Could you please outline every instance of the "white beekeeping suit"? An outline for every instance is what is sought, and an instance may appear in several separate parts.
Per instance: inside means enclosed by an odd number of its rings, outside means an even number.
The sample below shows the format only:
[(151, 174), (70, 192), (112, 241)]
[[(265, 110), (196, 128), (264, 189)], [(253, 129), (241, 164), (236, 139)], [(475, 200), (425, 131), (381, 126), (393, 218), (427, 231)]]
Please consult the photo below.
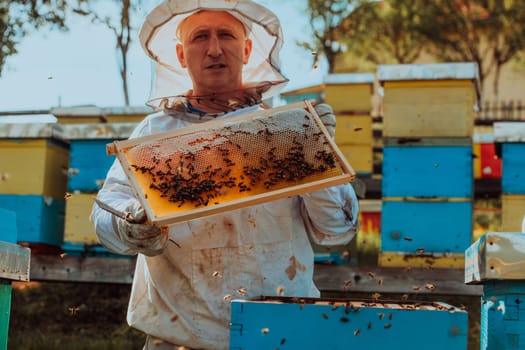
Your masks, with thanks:
[[(263, 295), (276, 295), (318, 297), (320, 293), (313, 282), (314, 257), (309, 238), (321, 245), (346, 244), (355, 236), (358, 224), (358, 201), (350, 183), (309, 193), (172, 225), (163, 230), (146, 224), (131, 224), (94, 205), (91, 217), (101, 243), (113, 252), (130, 255), (138, 254), (127, 318), (129, 324), (147, 334), (148, 340), (145, 349), (173, 349), (175, 345), (193, 349), (228, 349), (229, 340), (230, 298), (253, 298)], [(146, 52), (156, 63), (156, 71), (149, 103), (160, 111), (146, 117), (131, 134), (132, 138), (201, 123), (204, 129), (206, 121), (216, 118), (223, 118), (257, 109), (261, 99), (274, 95), (288, 82), (279, 71), (278, 53), (282, 45), (282, 31), (277, 17), (266, 8), (248, 0), (213, 0), (203, 1), (188, 0), (184, 1), (165, 1), (148, 15), (140, 33), (140, 40)], [(178, 25), (184, 18), (202, 9), (226, 11), (242, 22), (253, 41), (254, 48), (249, 63), (244, 66), (243, 76), (247, 88), (236, 103), (232, 104), (221, 113), (211, 115), (192, 109), (190, 102), (192, 83), (185, 69), (178, 64), (174, 47)], [(132, 213), (137, 218), (143, 218), (144, 214), (119, 162), (115, 160), (97, 197), (101, 201), (114, 208)], [(320, 115), (324, 115), (327, 126), (335, 119), (328, 106), (322, 104), (317, 107)]]

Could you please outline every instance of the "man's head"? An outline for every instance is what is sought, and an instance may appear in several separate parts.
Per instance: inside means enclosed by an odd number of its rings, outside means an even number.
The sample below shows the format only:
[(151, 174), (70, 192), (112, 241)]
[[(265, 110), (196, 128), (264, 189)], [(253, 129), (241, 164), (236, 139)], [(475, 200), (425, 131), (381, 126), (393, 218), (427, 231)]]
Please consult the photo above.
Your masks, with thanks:
[(248, 62), (252, 49), (252, 42), (247, 36), (246, 29), (243, 23), (226, 11), (215, 11), (203, 10), (195, 13), (188, 17), (182, 22), (177, 30), (177, 35), (180, 41), (176, 46), (177, 57), (182, 67), (187, 69), (193, 82), (194, 95), (202, 95), (238, 89), (242, 86), (242, 75), (243, 65)]
[[(283, 43), (283, 33), (277, 16), (267, 8), (251, 0), (164, 0), (148, 14), (139, 33), (140, 42), (145, 51), (154, 61), (154, 71), (148, 105), (157, 108), (187, 102), (188, 96), (215, 94), (230, 89), (238, 89), (242, 83), (242, 89), (255, 89), (262, 92), (262, 100), (275, 95), (289, 82), (280, 71), (279, 53)], [(193, 39), (191, 35), (201, 25), (208, 36), (203, 43)], [(226, 39), (231, 35), (233, 40)]]

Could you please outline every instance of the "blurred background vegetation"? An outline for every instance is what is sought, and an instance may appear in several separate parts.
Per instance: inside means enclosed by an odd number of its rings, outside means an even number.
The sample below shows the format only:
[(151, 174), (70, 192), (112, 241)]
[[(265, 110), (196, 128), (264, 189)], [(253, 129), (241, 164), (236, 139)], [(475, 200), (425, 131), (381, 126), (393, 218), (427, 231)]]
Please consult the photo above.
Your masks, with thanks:
[(140, 332), (128, 326), (126, 322), (126, 312), (131, 286), (126, 284), (65, 283), (51, 282), (42, 283), (38, 282), (20, 283), (13, 283), (10, 325), (8, 343), (8, 349), (19, 350), (54, 350), (58, 349), (93, 350), (142, 349), (146, 337)]

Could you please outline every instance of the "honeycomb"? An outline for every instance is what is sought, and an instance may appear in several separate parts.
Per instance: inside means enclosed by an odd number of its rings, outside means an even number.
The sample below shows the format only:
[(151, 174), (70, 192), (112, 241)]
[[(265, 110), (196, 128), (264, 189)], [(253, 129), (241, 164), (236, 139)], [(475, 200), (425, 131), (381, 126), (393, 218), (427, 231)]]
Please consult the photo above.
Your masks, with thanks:
[(323, 181), (323, 186), (334, 185), (333, 179), (338, 183), (350, 182), (353, 171), (339, 154), (314, 111), (308, 112), (303, 106), (264, 111), (240, 118), (227, 118), (193, 127), (184, 128), (161, 134), (154, 138), (150, 137), (121, 141), (134, 144), (119, 148), (119, 158), (138, 194), (145, 202), (146, 213), (150, 212), (150, 220), (175, 222), (185, 213), (205, 208), (222, 207), (227, 210), (227, 204), (250, 205), (255, 200), (265, 196), (269, 200), (290, 195), (290, 191), (307, 192), (308, 184)]

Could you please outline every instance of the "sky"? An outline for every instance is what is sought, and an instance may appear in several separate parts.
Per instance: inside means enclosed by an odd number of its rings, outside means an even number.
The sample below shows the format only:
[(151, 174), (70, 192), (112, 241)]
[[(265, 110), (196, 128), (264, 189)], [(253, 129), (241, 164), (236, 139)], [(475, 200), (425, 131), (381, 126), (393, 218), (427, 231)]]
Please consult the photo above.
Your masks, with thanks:
[[(125, 105), (117, 63), (117, 54), (114, 35), (104, 25), (91, 23), (89, 19), (74, 15), (68, 23), (71, 29), (69, 32), (50, 31), (45, 29), (34, 32), (24, 38), (18, 47), (19, 54), (9, 57), (0, 78), (0, 112), (49, 110), (54, 107), (66, 107), (90, 105), (101, 107), (117, 107)], [(323, 63), (316, 69), (312, 69), (312, 54), (294, 44), (298, 40), (307, 40), (312, 37), (310, 27), (304, 12), (306, 0), (257, 0), (277, 14), (281, 21), (285, 40), (281, 53), (282, 73), (291, 80), (284, 91), (317, 84), (321, 82), (326, 70)], [(146, 56), (136, 39), (132, 44), (129, 54), (129, 72), (130, 106), (143, 106), (148, 98), (150, 87), (151, 60)], [(148, 10), (159, 2), (145, 1), (150, 4), (150, 8), (143, 7), (133, 25), (138, 29)], [(134, 39), (138, 36), (135, 30)]]

